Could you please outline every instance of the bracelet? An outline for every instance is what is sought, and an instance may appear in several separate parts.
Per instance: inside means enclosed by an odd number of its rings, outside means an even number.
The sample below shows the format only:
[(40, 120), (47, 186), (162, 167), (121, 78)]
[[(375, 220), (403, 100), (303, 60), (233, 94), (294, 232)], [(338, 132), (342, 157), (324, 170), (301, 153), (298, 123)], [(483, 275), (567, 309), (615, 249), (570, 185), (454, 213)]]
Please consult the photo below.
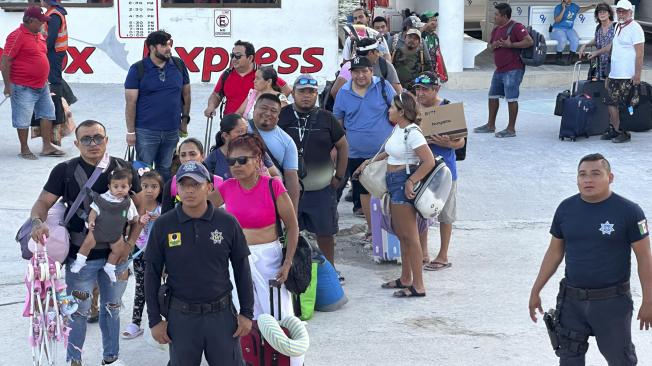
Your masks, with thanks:
[(133, 132), (128, 132), (125, 134), (130, 135), (134, 135), (137, 133)]

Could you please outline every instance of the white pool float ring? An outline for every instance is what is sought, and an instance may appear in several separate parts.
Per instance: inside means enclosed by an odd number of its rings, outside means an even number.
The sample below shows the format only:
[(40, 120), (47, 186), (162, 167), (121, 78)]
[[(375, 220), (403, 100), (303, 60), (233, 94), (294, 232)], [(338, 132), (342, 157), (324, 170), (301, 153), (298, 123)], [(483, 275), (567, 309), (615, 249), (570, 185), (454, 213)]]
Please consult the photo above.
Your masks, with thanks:
[[(261, 314), (257, 320), (259, 329), (263, 337), (274, 349), (283, 354), (290, 357), (298, 357), (303, 355), (307, 352), (310, 343), (308, 332), (303, 321), (294, 316), (288, 316), (284, 318), (279, 322), (269, 314)], [(281, 328), (282, 327), (288, 328), (289, 333), (289, 338)]]

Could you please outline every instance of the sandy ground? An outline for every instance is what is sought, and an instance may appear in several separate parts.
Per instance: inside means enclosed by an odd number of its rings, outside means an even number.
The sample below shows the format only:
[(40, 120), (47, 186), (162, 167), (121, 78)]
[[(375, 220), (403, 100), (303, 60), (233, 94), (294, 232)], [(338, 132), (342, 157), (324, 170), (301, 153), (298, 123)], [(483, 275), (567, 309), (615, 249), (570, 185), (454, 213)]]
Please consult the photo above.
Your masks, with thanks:
[[(638, 202), (647, 213), (652, 212), (652, 169), (648, 163), (652, 148), (650, 133), (634, 133), (631, 143), (618, 145), (593, 138), (574, 142), (560, 142), (557, 138), (560, 119), (552, 114), (557, 89), (522, 90), (517, 138), (500, 140), (490, 135), (470, 135), (467, 160), (459, 164), (458, 215), (450, 251), (451, 269), (425, 274), (428, 296), (423, 299), (393, 299), (389, 291), (378, 288), (381, 282), (396, 278), (401, 268), (393, 264), (373, 264), (369, 250), (360, 242), (361, 234), (338, 236), (337, 264), (347, 279), (345, 290), (350, 300), (344, 309), (333, 313), (317, 313), (309, 323), (311, 346), (306, 358), (306, 365), (552, 365), (556, 362), (543, 323), (534, 324), (528, 319), (527, 304), (530, 288), (549, 240), (549, 225), (556, 206), (564, 198), (575, 193), (575, 170), (579, 158), (587, 153), (600, 152), (610, 159), (615, 173), (614, 191)], [(49, 170), (63, 159), (43, 158), (35, 162), (17, 159), (18, 145), (15, 133), (10, 127), (10, 109), (7, 103), (0, 107), (0, 118), (6, 126), (5, 138), (0, 141), (0, 159), (3, 163), (3, 189), (0, 193), (0, 233), (5, 240), (0, 253), (0, 365), (28, 365), (31, 358), (27, 343), (28, 321), (20, 316), (26, 291), (22, 279), (25, 266), (13, 237), (47, 178)], [(72, 85), (80, 101), (73, 106), (76, 120), (95, 119), (106, 123), (110, 139), (108, 151), (117, 156), (124, 156), (123, 94), (121, 85)], [(121, 358), (126, 365), (165, 365), (166, 353), (151, 347), (141, 338), (121, 342)], [(473, 127), (486, 121), (486, 91), (443, 92), (445, 97), (454, 101), (464, 100), (468, 126)], [(205, 127), (202, 112), (210, 86), (193, 86), (191, 135), (203, 138)], [(640, 331), (633, 320), (633, 338), (641, 365), (652, 364), (652, 333)], [(98, 325), (90, 325), (83, 357), (89, 365), (99, 364), (102, 350)], [(345, 229), (364, 222), (351, 216), (351, 203), (341, 203), (340, 208), (340, 228)], [(542, 293), (545, 309), (554, 306), (557, 283), (563, 272), (562, 268)], [(121, 319), (123, 326), (130, 321), (134, 284), (130, 279)], [(641, 302), (641, 293), (634, 259), (632, 279), (635, 315)], [(586, 359), (589, 365), (605, 365), (593, 340)], [(430, 239), (431, 257), (436, 254), (439, 241), (438, 228), (432, 227)], [(71, 157), (78, 153), (68, 137), (63, 146)], [(506, 106), (502, 103), (499, 118), (499, 128), (506, 124)], [(41, 142), (32, 140), (32, 150), (38, 151)]]

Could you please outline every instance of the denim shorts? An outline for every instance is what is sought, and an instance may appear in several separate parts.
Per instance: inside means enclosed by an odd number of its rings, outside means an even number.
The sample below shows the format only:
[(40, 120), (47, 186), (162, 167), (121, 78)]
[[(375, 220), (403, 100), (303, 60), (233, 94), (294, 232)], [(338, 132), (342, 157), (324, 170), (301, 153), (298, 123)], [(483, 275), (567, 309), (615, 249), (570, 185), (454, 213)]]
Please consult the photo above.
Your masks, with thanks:
[(519, 94), (519, 88), (524, 75), (525, 69), (517, 69), (500, 73), (495, 71), (491, 81), (491, 85), (489, 91), (489, 99), (505, 98), (507, 102), (514, 102), (518, 100)]
[[(413, 204), (414, 200), (412, 199), (408, 199), (405, 195), (405, 183), (409, 176), (405, 169), (399, 169), (401, 170), (390, 172), (389, 170), (386, 174), (386, 183), (390, 197), (391, 204)], [(418, 168), (415, 166), (411, 166), (410, 170), (412, 174)]]
[(38, 121), (40, 119), (56, 120), (55, 109), (54, 104), (51, 97), (48, 83), (46, 82), (43, 88), (33, 88), (12, 83), (11, 101), (12, 115), (12, 124), (14, 128), (21, 129), (27, 129), (31, 126), (32, 113)]

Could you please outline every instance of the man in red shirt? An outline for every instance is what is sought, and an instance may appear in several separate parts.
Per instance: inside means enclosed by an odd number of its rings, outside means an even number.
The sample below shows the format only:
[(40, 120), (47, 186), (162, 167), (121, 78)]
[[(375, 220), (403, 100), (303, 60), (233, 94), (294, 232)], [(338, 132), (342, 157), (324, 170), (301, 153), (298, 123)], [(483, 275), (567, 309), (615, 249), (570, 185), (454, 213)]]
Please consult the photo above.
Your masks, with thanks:
[[(224, 110), (224, 115), (235, 113), (245, 100), (249, 92), (254, 86), (255, 71), (257, 67), (255, 63), (255, 48), (251, 43), (238, 40), (234, 45), (231, 55), (231, 67), (223, 72), (220, 76), (213, 92), (210, 96), (208, 101), (208, 105), (204, 113), (207, 118), (215, 115), (215, 111), (225, 97), (226, 99)], [(278, 78), (277, 83), (281, 88), (281, 92), (287, 96), (292, 90), (283, 79)]]
[(27, 143), (32, 114), (40, 120), (41, 134), (43, 145), (41, 156), (64, 156), (64, 152), (58, 149), (51, 143), (52, 129), (52, 120), (56, 120), (54, 105), (51, 98), (48, 82), (49, 66), (45, 39), (40, 31), (44, 23), (48, 21), (49, 17), (43, 14), (41, 8), (37, 6), (31, 6), (25, 10), (22, 24), (7, 37), (5, 47), (0, 66), (5, 86), (4, 95), (11, 97), (12, 117), (13, 127), (17, 129), (21, 148), (19, 157), (30, 160), (34, 160), (38, 158), (31, 152)]
[(512, 9), (509, 4), (501, 3), (495, 5), (495, 27), (492, 32), (489, 48), (493, 51), (496, 69), (493, 75), (489, 92), (489, 116), (486, 124), (474, 129), (475, 133), (494, 133), (496, 118), (499, 107), (499, 98), (505, 98), (508, 103), (509, 119), (507, 128), (494, 134), (499, 138), (516, 136), (515, 125), (518, 112), (518, 104), (519, 88), (526, 68), (520, 57), (520, 51), (533, 45), (533, 40), (528, 33), (523, 24), (511, 20)]

